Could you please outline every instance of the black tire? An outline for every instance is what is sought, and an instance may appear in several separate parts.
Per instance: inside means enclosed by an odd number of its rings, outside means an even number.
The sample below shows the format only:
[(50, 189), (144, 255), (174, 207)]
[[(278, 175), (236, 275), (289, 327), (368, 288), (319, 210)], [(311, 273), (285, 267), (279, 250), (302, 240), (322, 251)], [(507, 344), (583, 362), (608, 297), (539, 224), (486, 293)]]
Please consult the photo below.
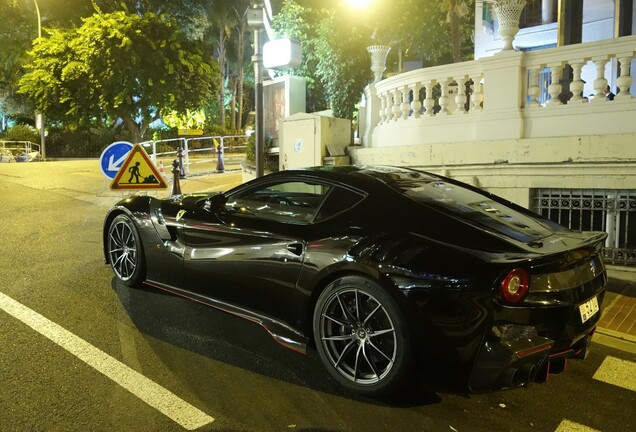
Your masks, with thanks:
[(109, 227), (106, 242), (108, 260), (115, 275), (119, 281), (128, 286), (135, 286), (140, 284), (145, 278), (145, 258), (140, 236), (136, 227), (128, 215), (120, 214), (113, 219)]
[(371, 396), (378, 396), (393, 393), (404, 386), (410, 372), (412, 343), (406, 319), (404, 314), (395, 300), (376, 282), (363, 276), (347, 276), (336, 280), (329, 284), (318, 298), (313, 317), (313, 329), (315, 341), (322, 362), (335, 379), (346, 388), (360, 394)]

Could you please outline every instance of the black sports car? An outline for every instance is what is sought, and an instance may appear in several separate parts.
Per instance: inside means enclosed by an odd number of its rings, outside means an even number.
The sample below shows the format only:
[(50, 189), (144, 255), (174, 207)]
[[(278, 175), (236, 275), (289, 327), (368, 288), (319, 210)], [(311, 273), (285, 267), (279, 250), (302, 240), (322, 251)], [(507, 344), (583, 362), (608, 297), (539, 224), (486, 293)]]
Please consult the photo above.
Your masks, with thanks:
[(414, 369), (438, 370), (462, 379), (472, 392), (526, 385), (564, 367), (566, 357), (585, 357), (599, 314), (607, 276), (600, 253), (606, 233), (572, 231), (501, 198), (455, 180), (408, 168), (347, 166), (277, 172), (252, 181), (224, 193), (180, 195), (163, 200), (139, 195), (120, 201), (106, 216), (103, 235), (105, 259), (121, 282), (131, 286), (141, 282), (206, 304), (262, 325), (280, 344), (303, 353), (312, 342), (329, 372), (346, 388), (372, 396), (392, 392), (404, 385)]

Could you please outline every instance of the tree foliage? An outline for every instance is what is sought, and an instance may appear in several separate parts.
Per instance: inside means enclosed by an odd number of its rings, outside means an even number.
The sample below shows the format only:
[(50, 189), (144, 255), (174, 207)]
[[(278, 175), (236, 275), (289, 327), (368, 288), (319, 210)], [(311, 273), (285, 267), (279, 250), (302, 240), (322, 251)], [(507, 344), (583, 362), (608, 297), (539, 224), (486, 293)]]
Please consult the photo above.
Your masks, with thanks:
[[(315, 74), (320, 79), (335, 117), (352, 119), (356, 104), (359, 102), (362, 90), (372, 76), (369, 67), (369, 56), (365, 49), (369, 45), (368, 39), (353, 26), (345, 27), (341, 17), (336, 14), (326, 14), (321, 21), (318, 31), (318, 39), (316, 45), (316, 53), (318, 60)], [(340, 32), (335, 32), (333, 28), (340, 28)], [(341, 42), (347, 40), (346, 44)]]
[[(391, 56), (387, 64), (389, 72), (397, 72), (400, 66), (396, 57), (401, 56), (420, 61), (427, 66), (466, 60), (472, 58), (471, 38), (473, 30), (474, 0), (376, 0), (369, 9), (354, 11), (343, 2), (311, 0), (284, 0), (280, 12), (276, 15), (273, 26), (278, 35), (298, 40), (302, 45), (303, 61), (300, 67), (287, 73), (305, 76), (307, 85), (307, 106), (309, 111), (332, 108), (337, 116), (352, 118), (354, 105), (363, 89), (371, 78), (369, 57), (366, 46), (379, 44), (392, 46)], [(462, 52), (462, 46), (471, 48), (471, 52)], [(318, 9), (321, 5), (329, 8)]]
[(325, 17), (328, 11), (309, 7), (304, 7), (293, 1), (285, 0), (279, 13), (275, 16), (272, 25), (278, 36), (301, 42), (303, 60), (299, 67), (287, 72), (291, 74), (304, 77), (306, 81), (306, 108), (309, 113), (329, 109), (329, 103), (322, 80), (316, 73), (320, 59), (317, 48), (319, 24)]
[(215, 76), (218, 72), (215, 62), (203, 53), (201, 43), (188, 39), (173, 20), (151, 13), (140, 15), (121, 12), (97, 13), (86, 19), (80, 28), (72, 30), (52, 29), (50, 37), (39, 41), (34, 47), (29, 71), (19, 82), (20, 91), (35, 101), (36, 107), (51, 116), (71, 118), (80, 124), (106, 117), (112, 119), (121, 118), (132, 134), (135, 141), (141, 141), (145, 131), (152, 122), (160, 118), (161, 112), (195, 110), (201, 107), (214, 91)]
[[(28, 0), (0, 0), (0, 13), (4, 25), (0, 27), (0, 83), (2, 110), (16, 116), (33, 117), (34, 104), (46, 111), (48, 119), (78, 126), (94, 125), (102, 120), (124, 119), (129, 128), (138, 137), (153, 119), (168, 111), (182, 114), (205, 105), (207, 119), (214, 119), (218, 126), (240, 129), (248, 95), (243, 90), (244, 82), (250, 83), (251, 32), (245, 27), (245, 12), (251, 0), (87, 0), (39, 1), (43, 39), (36, 42), (37, 21), (33, 2)], [(337, 116), (351, 118), (360, 93), (371, 77), (367, 44), (390, 44), (392, 48), (387, 65), (389, 73), (399, 72), (398, 59), (421, 60), (426, 67), (472, 58), (474, 0), (374, 0), (368, 9), (353, 11), (346, 0), (282, 0), (282, 6), (273, 23), (276, 33), (301, 41), (304, 61), (298, 69), (288, 72), (306, 77), (308, 112), (332, 108)], [(14, 93), (19, 81), (23, 94)]]

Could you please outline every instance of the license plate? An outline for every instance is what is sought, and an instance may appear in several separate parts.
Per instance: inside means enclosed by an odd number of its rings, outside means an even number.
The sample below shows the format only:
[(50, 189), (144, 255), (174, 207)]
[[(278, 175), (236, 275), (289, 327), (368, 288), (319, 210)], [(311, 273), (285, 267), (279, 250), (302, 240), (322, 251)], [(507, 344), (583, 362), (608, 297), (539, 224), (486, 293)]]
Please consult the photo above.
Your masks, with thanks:
[(584, 303), (579, 306), (581, 317), (583, 323), (590, 319), (594, 315), (599, 311), (599, 307), (598, 302), (596, 296), (590, 300)]

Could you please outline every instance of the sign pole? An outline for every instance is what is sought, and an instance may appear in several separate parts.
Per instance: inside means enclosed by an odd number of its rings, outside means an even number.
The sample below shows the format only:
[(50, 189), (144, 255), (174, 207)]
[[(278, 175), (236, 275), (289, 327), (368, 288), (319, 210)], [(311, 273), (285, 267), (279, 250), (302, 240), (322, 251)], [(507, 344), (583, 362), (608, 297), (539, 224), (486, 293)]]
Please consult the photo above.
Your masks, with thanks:
[(260, 39), (261, 30), (254, 30), (254, 46), (255, 51), (252, 60), (254, 64), (254, 70), (256, 86), (255, 87), (255, 112), (256, 116), (255, 123), (255, 151), (256, 173), (256, 178), (264, 176), (264, 145), (263, 122), (263, 86), (262, 67), (261, 38)]

